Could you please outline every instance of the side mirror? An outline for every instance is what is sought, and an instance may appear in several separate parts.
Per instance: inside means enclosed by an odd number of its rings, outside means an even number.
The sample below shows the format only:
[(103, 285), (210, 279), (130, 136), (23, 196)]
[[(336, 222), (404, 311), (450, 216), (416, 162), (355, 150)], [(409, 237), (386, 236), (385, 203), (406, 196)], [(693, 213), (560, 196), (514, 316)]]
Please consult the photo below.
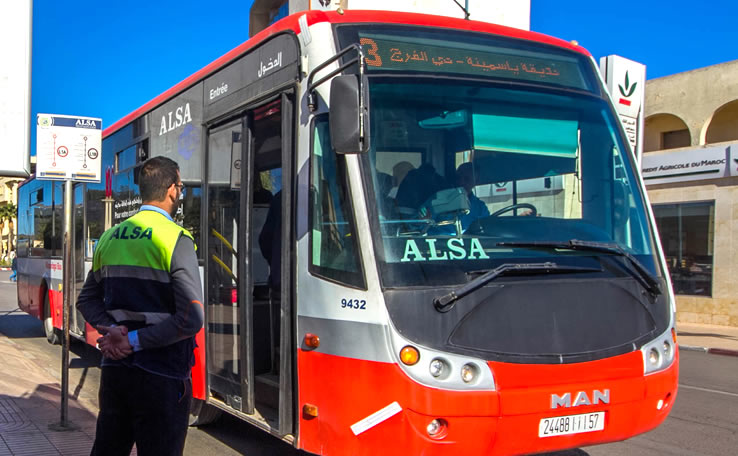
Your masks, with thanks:
[(331, 82), (330, 103), (330, 131), (332, 145), (337, 154), (353, 154), (367, 152), (369, 148), (368, 131), (369, 133), (368, 98), (364, 92), (367, 86), (365, 78), (359, 79), (359, 75), (341, 75), (333, 78)]

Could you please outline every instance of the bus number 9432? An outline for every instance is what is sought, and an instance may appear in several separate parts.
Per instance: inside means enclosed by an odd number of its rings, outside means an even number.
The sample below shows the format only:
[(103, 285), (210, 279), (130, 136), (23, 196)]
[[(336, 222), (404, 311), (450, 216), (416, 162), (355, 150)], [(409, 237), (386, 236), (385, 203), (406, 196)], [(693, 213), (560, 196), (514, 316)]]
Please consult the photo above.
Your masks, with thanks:
[(341, 308), (349, 308), (357, 310), (366, 310), (366, 300), (350, 299), (345, 299), (345, 298), (341, 300)]

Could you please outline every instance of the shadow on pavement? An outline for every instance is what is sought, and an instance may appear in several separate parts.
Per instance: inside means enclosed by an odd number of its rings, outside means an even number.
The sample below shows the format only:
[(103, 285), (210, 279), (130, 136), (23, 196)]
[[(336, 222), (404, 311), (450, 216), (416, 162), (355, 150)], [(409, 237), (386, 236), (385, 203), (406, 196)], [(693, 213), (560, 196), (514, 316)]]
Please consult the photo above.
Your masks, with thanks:
[(558, 452), (542, 453), (534, 456), (589, 456), (589, 453), (581, 449), (573, 449)]
[[(298, 450), (288, 443), (284, 442), (262, 430), (224, 412), (215, 423), (197, 428), (190, 428), (190, 434), (200, 431), (207, 434), (232, 450), (236, 454), (247, 454), (251, 456), (271, 456), (275, 455), (286, 456), (307, 456), (307, 453)], [(200, 454), (201, 448), (197, 448), (197, 440), (188, 438), (185, 454)]]
[(44, 337), (43, 325), (41, 321), (19, 310), (5, 311), (0, 312), (0, 332), (12, 339), (29, 338)]

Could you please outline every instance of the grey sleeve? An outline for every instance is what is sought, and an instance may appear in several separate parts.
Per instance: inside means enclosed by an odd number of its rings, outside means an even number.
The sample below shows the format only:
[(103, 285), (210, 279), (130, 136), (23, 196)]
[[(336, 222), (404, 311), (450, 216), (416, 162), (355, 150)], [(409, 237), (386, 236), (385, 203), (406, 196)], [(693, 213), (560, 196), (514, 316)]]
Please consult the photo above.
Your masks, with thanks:
[(85, 281), (76, 303), (77, 307), (87, 322), (93, 326), (102, 325), (109, 326), (116, 323), (105, 310), (104, 299), (104, 290), (101, 284), (96, 279), (94, 273), (90, 271)]
[(161, 322), (151, 326), (138, 330), (138, 339), (142, 349), (152, 348), (170, 345), (184, 339), (194, 336), (201, 328), (204, 320), (202, 299), (202, 288), (197, 259), (194, 248), (194, 242), (188, 237), (182, 234), (175, 247), (171, 262), (171, 278), (175, 301), (175, 313)]

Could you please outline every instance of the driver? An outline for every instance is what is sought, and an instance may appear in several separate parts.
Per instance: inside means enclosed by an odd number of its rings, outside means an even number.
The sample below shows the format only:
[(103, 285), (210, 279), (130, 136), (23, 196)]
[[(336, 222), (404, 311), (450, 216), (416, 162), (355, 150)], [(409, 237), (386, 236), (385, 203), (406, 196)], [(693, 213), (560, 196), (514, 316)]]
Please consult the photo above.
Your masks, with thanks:
[(462, 231), (466, 231), (469, 226), (476, 220), (490, 215), (487, 205), (473, 193), (476, 182), (473, 165), (470, 161), (460, 164), (456, 171), (456, 186), (463, 187), (466, 192), (469, 202), (470, 209), (468, 213), (460, 217), (462, 227)]

